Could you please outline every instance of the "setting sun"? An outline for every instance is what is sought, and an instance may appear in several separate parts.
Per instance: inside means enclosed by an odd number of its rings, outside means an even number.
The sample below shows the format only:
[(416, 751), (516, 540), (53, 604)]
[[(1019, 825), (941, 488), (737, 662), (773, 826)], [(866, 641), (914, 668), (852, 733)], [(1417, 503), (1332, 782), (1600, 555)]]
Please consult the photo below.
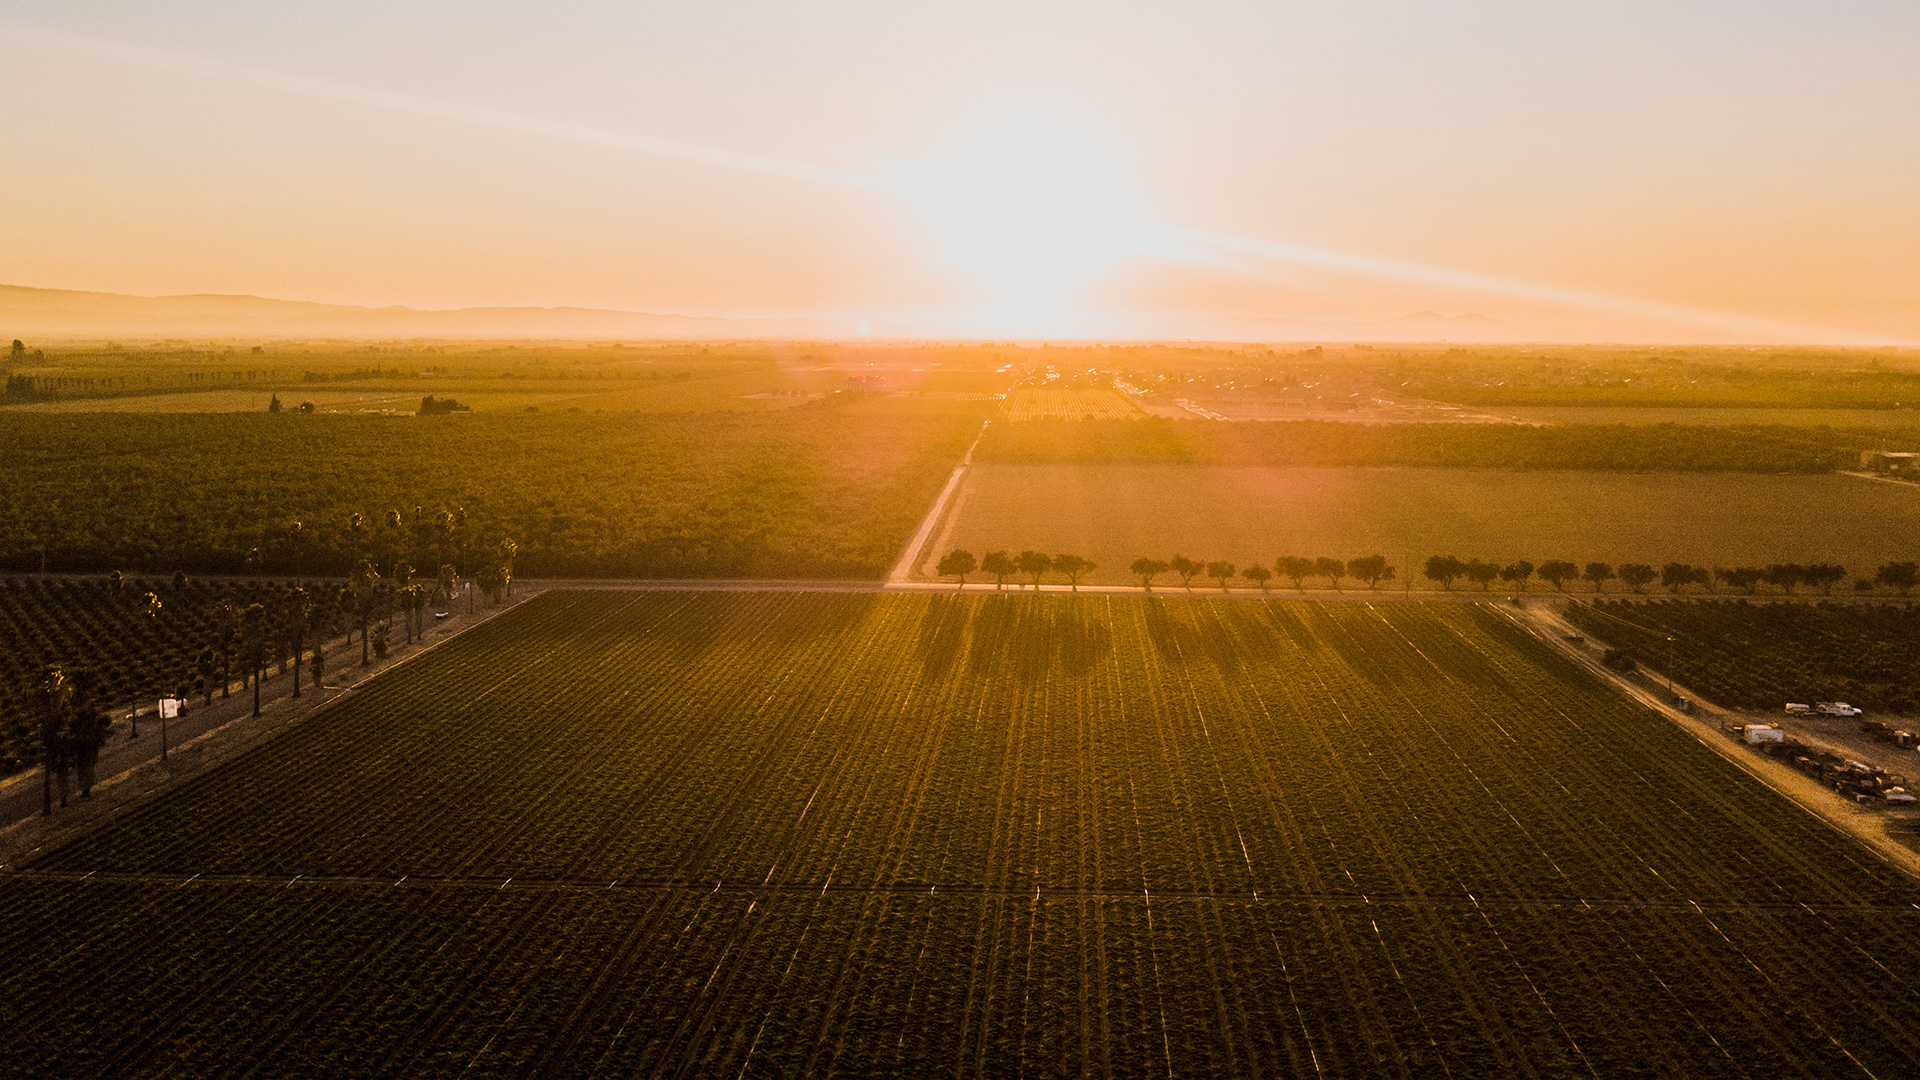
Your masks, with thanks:
[(1051, 118), (1026, 117), (985, 128), (957, 141), (946, 155), (931, 166), (901, 171), (905, 192), (935, 234), (943, 261), (962, 272), (994, 302), (1035, 305), (1059, 303), (1115, 271), (1127, 258), (1145, 251), (1151, 232), (1131, 176), (1120, 157), (1085, 130)]

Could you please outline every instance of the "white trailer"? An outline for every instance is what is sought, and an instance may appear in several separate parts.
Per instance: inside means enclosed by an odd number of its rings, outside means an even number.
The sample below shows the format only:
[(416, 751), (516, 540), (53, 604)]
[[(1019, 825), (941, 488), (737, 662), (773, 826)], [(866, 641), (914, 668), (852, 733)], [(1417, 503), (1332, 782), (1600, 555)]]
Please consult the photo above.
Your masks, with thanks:
[(1778, 724), (1750, 724), (1744, 726), (1742, 733), (1743, 741), (1752, 745), (1768, 743), (1780, 743), (1785, 741), (1785, 732)]

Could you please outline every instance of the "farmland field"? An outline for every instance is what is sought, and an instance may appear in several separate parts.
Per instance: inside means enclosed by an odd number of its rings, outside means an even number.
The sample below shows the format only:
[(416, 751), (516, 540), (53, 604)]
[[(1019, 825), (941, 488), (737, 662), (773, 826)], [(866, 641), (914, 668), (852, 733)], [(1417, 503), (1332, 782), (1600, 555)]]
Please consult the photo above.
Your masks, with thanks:
[[(390, 508), (465, 509), (490, 544), (508, 536), (519, 544), (518, 572), (526, 576), (880, 577), (979, 429), (987, 404), (856, 395), (771, 411), (682, 414), (477, 414), (452, 416), (0, 414), (0, 439), (9, 453), (0, 481), (0, 565), (16, 571), (41, 567), (44, 552), (53, 571), (75, 571), (348, 573), (362, 545), (350, 533), (351, 514), (378, 525)], [(304, 523), (298, 551), (285, 541), (289, 521)]]
[(1862, 408), (1856, 409), (1719, 407), (1539, 406), (1510, 408), (1488, 408), (1480, 411), (1533, 423), (1556, 424), (1673, 424), (1714, 426), (1777, 425), (1847, 429), (1884, 428), (1907, 438), (1920, 438), (1920, 413), (1913, 408)]
[(1913, 559), (1920, 530), (1920, 502), (1912, 488), (1841, 475), (1518, 471), (1432, 468), (1230, 468), (1148, 464), (1021, 465), (985, 464), (969, 470), (953, 515), (933, 550), (1032, 549), (1080, 554), (1100, 565), (1088, 581), (1129, 584), (1128, 565), (1142, 556), (1232, 560), (1242, 567), (1287, 555), (1341, 558), (1384, 553), (1402, 577), (1434, 553), (1506, 561), (1516, 559), (1732, 565), (1829, 561), (1867, 578), (1883, 561)]
[(1127, 396), (1114, 389), (1021, 387), (1008, 391), (1003, 405), (1003, 416), (1010, 421), (1045, 419), (1081, 420), (1086, 419), (1136, 419), (1144, 416), (1138, 406)]
[(1843, 606), (1839, 605), (1686, 600), (1636, 603), (1602, 601), (1593, 606), (1571, 605), (1567, 619), (1597, 637), (1631, 651), (1642, 662), (1659, 668), (1695, 691), (1727, 707), (1775, 711), (1786, 701), (1842, 700), (1875, 713), (1916, 713), (1915, 689), (1920, 683), (1920, 608), (1909, 605)]
[(0, 975), (0, 1072), (64, 1075), (797, 1075), (1896, 1076), (1920, 1056), (1920, 889), (1667, 723), (1610, 692), (1488, 607), (1049, 595), (550, 593), (419, 658), (298, 729), (0, 880), (0, 913), (11, 930)]

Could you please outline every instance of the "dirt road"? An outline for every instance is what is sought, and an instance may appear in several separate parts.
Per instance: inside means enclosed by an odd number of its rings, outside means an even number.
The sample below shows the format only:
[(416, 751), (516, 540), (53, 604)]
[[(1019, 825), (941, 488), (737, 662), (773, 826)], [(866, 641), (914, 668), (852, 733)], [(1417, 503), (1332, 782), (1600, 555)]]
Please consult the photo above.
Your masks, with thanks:
[(445, 621), (428, 618), (424, 636), (416, 645), (393, 644), (388, 657), (362, 668), (358, 641), (348, 648), (343, 638), (328, 643), (328, 671), (323, 688), (304, 683), (299, 699), (292, 696), (292, 673), (268, 674), (261, 681), (262, 716), (252, 716), (253, 692), (243, 687), (223, 701), (217, 694), (210, 706), (197, 699), (164, 727), (168, 754), (162, 759), (162, 726), (156, 718), (140, 717), (138, 739), (132, 738), (132, 725), (126, 718), (116, 719), (96, 770), (97, 781), (90, 798), (80, 798), (78, 787), (70, 783), (66, 807), (55, 806), (52, 816), (41, 817), (43, 774), (37, 767), (0, 781), (0, 869), (14, 864), (32, 852), (62, 840), (150, 794), (198, 774), (320, 713), (330, 703), (350, 694), (368, 680), (427, 651), (543, 591), (516, 582), (515, 595), (498, 607), (479, 606), (472, 614), (452, 610)]
[[(1625, 676), (1600, 664), (1601, 648), (1587, 640), (1587, 633), (1573, 625), (1543, 599), (1517, 607), (1505, 604), (1495, 607), (1598, 677), (1675, 723), (1710, 749), (1837, 830), (1857, 840), (1880, 857), (1920, 879), (1920, 810), (1862, 807), (1780, 761), (1763, 756), (1726, 734), (1726, 724), (1755, 722), (1750, 714), (1713, 705), (1682, 685), (1665, 690), (1666, 679), (1643, 672)], [(1692, 712), (1684, 712), (1674, 705), (1675, 696), (1692, 701)]]

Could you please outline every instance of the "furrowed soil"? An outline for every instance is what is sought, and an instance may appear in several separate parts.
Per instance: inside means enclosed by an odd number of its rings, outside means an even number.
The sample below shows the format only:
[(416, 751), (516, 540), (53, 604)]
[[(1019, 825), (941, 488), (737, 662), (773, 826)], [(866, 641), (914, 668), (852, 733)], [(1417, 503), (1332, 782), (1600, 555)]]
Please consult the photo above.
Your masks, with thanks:
[(1920, 959), (1920, 887), (1654, 715), (1614, 693), (1488, 606), (1156, 599), (1142, 596), (603, 593), (547, 593), (375, 681), (322, 716), (20, 871), (0, 876), (6, 963), (0, 966), (0, 1072), (76, 1076), (241, 1073), (258, 1076), (903, 1075), (1902, 1076), (1920, 1056), (1920, 998), (1904, 981)]
[(1099, 567), (1086, 581), (1111, 584), (1139, 583), (1127, 570), (1138, 557), (1228, 560), (1243, 568), (1287, 555), (1346, 559), (1375, 553), (1389, 557), (1401, 585), (1410, 569), (1417, 589), (1433, 586), (1417, 576), (1427, 555), (1446, 554), (1497, 561), (1528, 560), (1720, 566), (1829, 562), (1868, 578), (1882, 562), (1914, 558), (1913, 536), (1920, 535), (1920, 501), (1910, 487), (1843, 475), (1797, 474), (1482, 470), (1441, 468), (1294, 468), (1193, 466), (1166, 464), (975, 464), (958, 494), (955, 512), (932, 550), (1068, 552), (1092, 559)]

